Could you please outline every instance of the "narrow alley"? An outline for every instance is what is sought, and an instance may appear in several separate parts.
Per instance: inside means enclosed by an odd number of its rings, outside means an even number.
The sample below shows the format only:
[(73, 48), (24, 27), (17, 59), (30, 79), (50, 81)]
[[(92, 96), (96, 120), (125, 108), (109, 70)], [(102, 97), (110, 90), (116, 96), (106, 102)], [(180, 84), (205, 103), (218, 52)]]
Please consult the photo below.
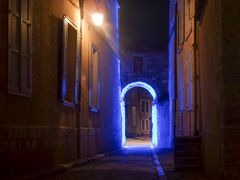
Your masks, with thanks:
[(48, 180), (175, 180), (240, 180), (240, 21), (240, 0), (33, 0), (0, 0), (0, 180), (27, 180), (31, 179)]

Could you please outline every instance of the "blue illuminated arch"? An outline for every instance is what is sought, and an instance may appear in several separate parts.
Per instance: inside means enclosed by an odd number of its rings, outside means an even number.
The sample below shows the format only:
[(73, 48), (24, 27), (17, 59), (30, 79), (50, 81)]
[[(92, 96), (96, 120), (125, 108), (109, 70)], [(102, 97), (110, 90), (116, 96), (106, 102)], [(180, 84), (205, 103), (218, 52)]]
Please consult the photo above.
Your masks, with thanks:
[(124, 98), (127, 92), (133, 88), (140, 87), (145, 89), (150, 93), (153, 98), (152, 107), (152, 146), (157, 146), (157, 103), (157, 97), (156, 92), (150, 85), (146, 83), (141, 81), (139, 81), (131, 83), (124, 87), (121, 93), (120, 101), (121, 103), (122, 124), (122, 146), (125, 146), (126, 142), (126, 133), (125, 121), (126, 123), (125, 114), (125, 103)]

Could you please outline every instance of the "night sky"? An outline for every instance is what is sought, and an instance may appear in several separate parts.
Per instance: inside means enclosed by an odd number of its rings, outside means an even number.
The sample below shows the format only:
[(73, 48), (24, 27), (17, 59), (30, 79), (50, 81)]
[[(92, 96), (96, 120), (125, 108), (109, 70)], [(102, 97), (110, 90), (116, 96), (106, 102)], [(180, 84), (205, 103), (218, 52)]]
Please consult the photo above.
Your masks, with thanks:
[(137, 46), (142, 43), (146, 44), (151, 47), (160, 48), (167, 45), (168, 39), (168, 24), (169, 16), (168, 18), (169, 6), (169, 0), (119, 0), (120, 8), (119, 24), (120, 26), (120, 41), (121, 47), (128, 49)]

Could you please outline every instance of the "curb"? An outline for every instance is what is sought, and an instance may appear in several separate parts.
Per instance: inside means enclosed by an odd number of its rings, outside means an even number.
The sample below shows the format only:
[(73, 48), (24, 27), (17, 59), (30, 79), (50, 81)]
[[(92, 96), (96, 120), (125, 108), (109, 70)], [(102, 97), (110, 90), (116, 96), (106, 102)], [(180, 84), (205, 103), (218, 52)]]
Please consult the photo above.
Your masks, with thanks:
[(41, 171), (37, 173), (29, 174), (22, 177), (17, 177), (16, 179), (26, 180), (29, 179), (41, 179), (50, 175), (52, 175), (65, 172), (70, 169), (73, 168), (83, 165), (85, 165), (91, 162), (93, 162), (100, 159), (110, 155), (119, 151), (123, 150), (122, 147), (121, 149), (113, 150), (115, 151), (108, 152), (104, 154), (99, 154), (95, 156), (72, 162), (63, 164), (60, 164), (55, 167)]
[(160, 163), (158, 156), (157, 156), (154, 147), (152, 150), (152, 156), (155, 169), (157, 173), (158, 178), (161, 180), (167, 180), (167, 177)]

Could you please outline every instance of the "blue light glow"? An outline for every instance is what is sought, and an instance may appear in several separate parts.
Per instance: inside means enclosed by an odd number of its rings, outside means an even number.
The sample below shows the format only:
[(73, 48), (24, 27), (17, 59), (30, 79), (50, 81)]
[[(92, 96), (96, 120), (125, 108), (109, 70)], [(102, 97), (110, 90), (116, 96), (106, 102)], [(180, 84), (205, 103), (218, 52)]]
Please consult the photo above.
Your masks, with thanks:
[(129, 90), (133, 88), (140, 87), (146, 89), (150, 93), (153, 98), (152, 107), (152, 125), (153, 123), (152, 130), (152, 146), (157, 146), (157, 110), (157, 106), (156, 104), (157, 100), (157, 96), (155, 91), (151, 86), (146, 83), (141, 81), (137, 81), (129, 84), (125, 87), (123, 88), (120, 99), (121, 105), (122, 123), (122, 146), (125, 147), (126, 141), (126, 131), (125, 122), (126, 122), (125, 115), (125, 103), (124, 98), (126, 94)]

